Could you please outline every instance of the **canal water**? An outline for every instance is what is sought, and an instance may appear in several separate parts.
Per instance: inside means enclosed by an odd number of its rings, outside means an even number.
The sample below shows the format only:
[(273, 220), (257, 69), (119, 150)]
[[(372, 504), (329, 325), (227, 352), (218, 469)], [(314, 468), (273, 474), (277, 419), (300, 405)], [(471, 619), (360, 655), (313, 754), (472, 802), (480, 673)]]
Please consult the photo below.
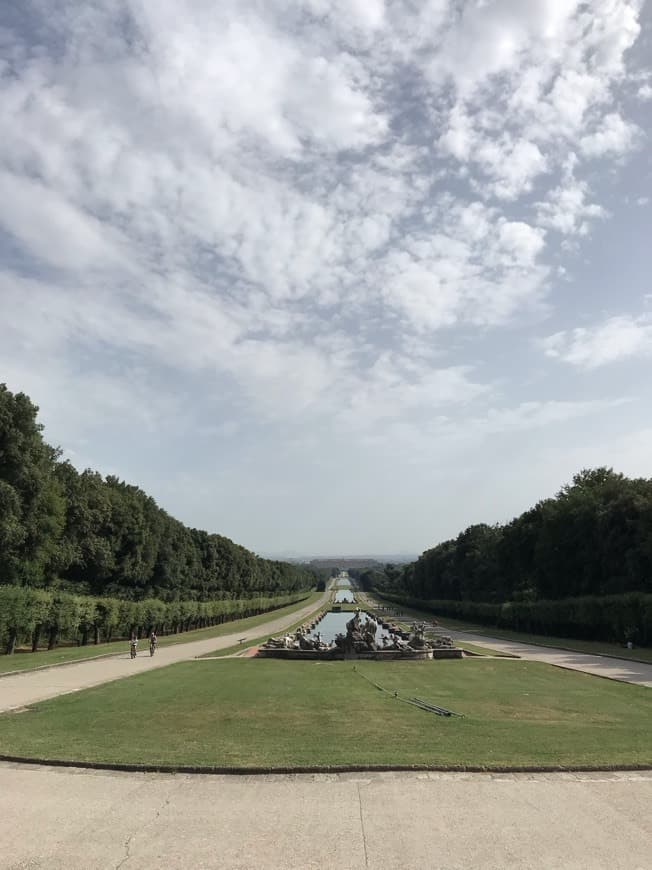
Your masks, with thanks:
[(336, 603), (354, 603), (354, 596), (352, 590), (342, 589), (336, 591), (334, 599)]
[[(328, 612), (309, 634), (314, 637), (320, 632), (322, 641), (328, 643), (334, 640), (336, 635), (340, 633), (346, 636), (346, 624), (354, 616), (354, 612)], [(376, 632), (376, 642), (379, 643), (383, 634), (389, 634), (379, 625)], [(366, 618), (363, 613), (362, 622)]]

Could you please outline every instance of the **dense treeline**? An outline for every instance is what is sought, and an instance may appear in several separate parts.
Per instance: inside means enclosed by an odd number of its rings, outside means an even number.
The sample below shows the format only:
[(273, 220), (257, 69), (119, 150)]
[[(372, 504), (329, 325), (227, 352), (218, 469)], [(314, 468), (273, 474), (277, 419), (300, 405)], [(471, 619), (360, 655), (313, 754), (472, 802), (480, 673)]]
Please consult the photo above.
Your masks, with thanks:
[(139, 601), (106, 597), (95, 597), (45, 589), (12, 585), (0, 587), (0, 642), (5, 653), (12, 654), (17, 645), (30, 644), (33, 652), (43, 645), (52, 650), (61, 639), (81, 644), (107, 642), (119, 637), (146, 636), (154, 629), (159, 634), (177, 633), (211, 626), (236, 619), (244, 618), (292, 604), (302, 599), (307, 593), (297, 593), (280, 596), (206, 601), (180, 600), (168, 602), (150, 598)]
[(388, 565), (383, 573), (369, 572), (361, 578), (364, 585), (417, 600), (430, 602), (438, 613), (481, 622), (535, 632), (624, 640), (626, 634), (635, 634), (639, 642), (652, 642), (652, 611), (648, 603), (652, 588), (652, 480), (629, 479), (606, 468), (582, 471), (554, 497), (542, 501), (506, 525), (473, 525), (452, 540), (444, 541), (401, 570)]
[(108, 596), (138, 600), (157, 598), (163, 601), (266, 597), (298, 592), (316, 585), (316, 572), (303, 566), (263, 559), (222, 536), (187, 527), (163, 511), (152, 498), (137, 487), (90, 470), (79, 473), (69, 462), (60, 461), (59, 452), (43, 440), (42, 427), (37, 421), (37, 407), (22, 393), (14, 394), (0, 384), (0, 584), (53, 589), (78, 594)]
[(439, 617), (455, 619), (498, 628), (538, 635), (548, 635), (586, 640), (606, 640), (624, 644), (630, 641), (642, 646), (652, 645), (652, 594), (630, 593), (612, 596), (589, 596), (556, 600), (520, 601), (509, 601), (501, 604), (469, 601), (425, 600), (384, 592), (381, 597), (416, 609), (429, 611)]

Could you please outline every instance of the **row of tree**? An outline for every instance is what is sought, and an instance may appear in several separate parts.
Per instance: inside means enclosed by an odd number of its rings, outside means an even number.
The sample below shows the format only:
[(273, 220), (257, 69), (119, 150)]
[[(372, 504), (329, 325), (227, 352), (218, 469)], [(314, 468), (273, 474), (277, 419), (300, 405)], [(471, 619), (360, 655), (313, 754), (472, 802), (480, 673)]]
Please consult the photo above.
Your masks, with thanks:
[(38, 409), (24, 393), (12, 394), (5, 385), (0, 385), (0, 583), (59, 589), (81, 594), (113, 596), (136, 599), (157, 598), (162, 600), (232, 598), (289, 594), (314, 587), (319, 572), (304, 566), (263, 559), (222, 536), (187, 527), (160, 508), (153, 499), (137, 487), (90, 470), (79, 473), (70, 463), (60, 461), (60, 452), (42, 440), (42, 427), (37, 421)]
[(553, 497), (544, 500), (505, 525), (473, 525), (457, 536), (423, 553), (417, 561), (403, 567), (388, 565), (383, 571), (373, 570), (360, 575), (363, 587), (423, 602), (440, 614), (514, 629), (580, 637), (624, 639), (625, 634), (635, 632), (640, 642), (652, 642), (652, 609), (648, 604), (652, 590), (652, 479), (630, 479), (607, 468), (581, 471)]
[(88, 596), (37, 588), (5, 585), (0, 587), (0, 642), (5, 653), (12, 654), (18, 645), (30, 645), (34, 653), (41, 645), (52, 649), (62, 640), (83, 645), (136, 635), (141, 638), (154, 630), (159, 634), (177, 633), (211, 626), (236, 619), (244, 618), (292, 604), (305, 597), (306, 592), (270, 597), (261, 596), (245, 599), (225, 599), (201, 602), (194, 600), (179, 600), (167, 602), (150, 598), (137, 601), (107, 597)]
[(612, 596), (588, 596), (555, 600), (509, 601), (501, 604), (463, 600), (425, 600), (385, 592), (381, 597), (406, 606), (429, 611), (441, 618), (448, 618), (530, 634), (589, 640), (605, 640), (624, 644), (630, 641), (642, 646), (652, 645), (652, 594), (628, 593)]
[(427, 599), (491, 602), (546, 599), (551, 600), (590, 595), (600, 596), (636, 592), (652, 592), (652, 480), (627, 478), (606, 468), (581, 471), (553, 498), (545, 499), (506, 525), (473, 525), (453, 539), (446, 541), (423, 553), (417, 561), (403, 568), (387, 567), (380, 581), (378, 571), (375, 583), (389, 590), (402, 591), (416, 598)]

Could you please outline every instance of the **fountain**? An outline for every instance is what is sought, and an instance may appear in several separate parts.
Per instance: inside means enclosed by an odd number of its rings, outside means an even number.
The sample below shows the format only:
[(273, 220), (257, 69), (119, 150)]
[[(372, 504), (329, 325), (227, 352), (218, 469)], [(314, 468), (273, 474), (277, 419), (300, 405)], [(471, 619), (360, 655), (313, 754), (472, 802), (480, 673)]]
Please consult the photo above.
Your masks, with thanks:
[(363, 621), (361, 609), (356, 607), (355, 613), (346, 623), (346, 633), (338, 632), (330, 642), (323, 641), (321, 631), (316, 630), (320, 620), (327, 614), (323, 614), (317, 622), (297, 629), (293, 635), (271, 638), (259, 648), (257, 655), (263, 657), (312, 660), (316, 659), (331, 660), (349, 658), (359, 658), (379, 660), (426, 660), (436, 658), (462, 658), (462, 651), (454, 647), (450, 637), (438, 637), (432, 640), (425, 639), (426, 624), (414, 623), (409, 633), (390, 625), (383, 625), (387, 632), (379, 637), (379, 623), (367, 612)]

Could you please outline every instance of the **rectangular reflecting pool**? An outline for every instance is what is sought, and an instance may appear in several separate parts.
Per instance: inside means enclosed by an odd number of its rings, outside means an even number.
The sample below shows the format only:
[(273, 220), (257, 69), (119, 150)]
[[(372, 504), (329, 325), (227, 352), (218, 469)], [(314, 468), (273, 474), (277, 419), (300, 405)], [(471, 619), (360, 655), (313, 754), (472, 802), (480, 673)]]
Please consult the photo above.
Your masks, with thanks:
[(343, 589), (336, 591), (334, 599), (336, 603), (353, 603), (355, 599), (352, 591)]

